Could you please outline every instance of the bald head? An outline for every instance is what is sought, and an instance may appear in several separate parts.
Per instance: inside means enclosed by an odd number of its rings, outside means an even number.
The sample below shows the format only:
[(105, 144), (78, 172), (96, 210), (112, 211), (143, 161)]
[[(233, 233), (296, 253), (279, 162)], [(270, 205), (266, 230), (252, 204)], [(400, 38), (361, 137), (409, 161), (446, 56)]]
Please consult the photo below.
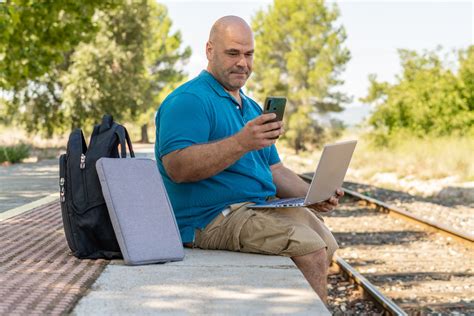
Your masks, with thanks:
[(253, 35), (252, 31), (250, 27), (245, 20), (237, 16), (233, 16), (225, 16), (217, 20), (212, 27), (210, 33), (209, 37), (209, 41), (219, 41), (223, 36), (230, 35), (229, 33), (237, 32), (252, 37), (253, 41)]
[(228, 91), (237, 93), (240, 88), (245, 85), (246, 81), (250, 75), (252, 68), (254, 47), (253, 34), (251, 28), (242, 18), (235, 16), (226, 16), (217, 20), (212, 27), (210, 32), (209, 39), (206, 45), (206, 54), (208, 61), (208, 65), (207, 69)]

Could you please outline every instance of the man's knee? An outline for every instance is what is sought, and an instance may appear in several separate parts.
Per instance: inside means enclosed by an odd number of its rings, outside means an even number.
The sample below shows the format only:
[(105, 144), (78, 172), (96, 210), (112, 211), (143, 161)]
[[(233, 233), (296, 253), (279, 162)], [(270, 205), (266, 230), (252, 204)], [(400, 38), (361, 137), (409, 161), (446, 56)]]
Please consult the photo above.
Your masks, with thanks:
[(306, 226), (297, 224), (293, 226), (293, 231), (289, 234), (288, 249), (288, 253), (290, 257), (311, 254), (315, 256), (319, 256), (326, 255), (326, 261), (327, 259), (327, 245), (318, 233)]
[(309, 240), (309, 244), (316, 240), (317, 244), (309, 247), (309, 248), (318, 249), (322, 248), (322, 246), (326, 247), (327, 253), (328, 262), (330, 262), (334, 253), (338, 249), (338, 245), (333, 235), (324, 223), (321, 215), (307, 208), (292, 208), (291, 211), (286, 211), (288, 212), (281, 211), (281, 214), (290, 218), (294, 221), (300, 224), (304, 227), (312, 230), (319, 236), (315, 239)]
[(316, 273), (316, 274), (323, 275), (327, 272), (328, 265), (327, 256), (327, 248), (322, 248), (313, 252), (303, 255), (290, 257), (297, 265), (301, 269), (310, 269)]
[(319, 250), (315, 252), (314, 251), (314, 256), (315, 264), (321, 267), (322, 270), (327, 271), (329, 265), (330, 259), (328, 256), (328, 253), (327, 248), (323, 248)]
[(322, 248), (307, 254), (299, 256), (295, 256), (291, 258), (303, 258), (314, 263), (327, 263), (327, 258), (328, 252), (325, 246), (324, 248)]
[(324, 247), (312, 253), (315, 259), (319, 261), (320, 260), (325, 260), (327, 257), (327, 249), (328, 248)]

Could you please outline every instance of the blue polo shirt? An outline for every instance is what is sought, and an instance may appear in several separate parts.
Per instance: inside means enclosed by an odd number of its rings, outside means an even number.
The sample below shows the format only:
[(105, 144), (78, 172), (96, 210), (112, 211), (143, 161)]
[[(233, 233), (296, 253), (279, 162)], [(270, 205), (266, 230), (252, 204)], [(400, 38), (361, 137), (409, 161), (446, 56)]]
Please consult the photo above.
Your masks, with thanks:
[(233, 135), (240, 131), (247, 122), (260, 115), (262, 111), (258, 104), (240, 92), (242, 103), (242, 110), (240, 110), (236, 101), (208, 71), (202, 71), (199, 76), (179, 87), (166, 98), (159, 109), (156, 118), (156, 133), (155, 154), (159, 170), (163, 178), (178, 224), (183, 242), (194, 242), (194, 232), (196, 228), (202, 229), (208, 225), (223, 209), (232, 204), (246, 201), (263, 202), (267, 197), (276, 195), (276, 188), (273, 182), (270, 166), (281, 161), (274, 145), (256, 151), (248, 152), (232, 165), (218, 174), (200, 181), (179, 184), (172, 181), (168, 176), (163, 166), (161, 158), (170, 152), (197, 144), (203, 144), (224, 139)]

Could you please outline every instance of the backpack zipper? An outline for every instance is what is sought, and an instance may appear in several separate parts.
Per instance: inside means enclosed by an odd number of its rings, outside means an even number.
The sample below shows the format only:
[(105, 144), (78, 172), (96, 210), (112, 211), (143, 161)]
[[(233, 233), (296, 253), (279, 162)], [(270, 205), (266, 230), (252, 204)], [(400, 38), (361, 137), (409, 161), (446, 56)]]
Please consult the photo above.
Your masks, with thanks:
[(86, 168), (86, 156), (83, 152), (80, 157), (80, 167), (82, 175), (82, 183), (83, 181), (82, 187), (85, 200), (88, 205), (87, 183), (86, 178), (85, 166)]
[(82, 153), (80, 157), (80, 169), (85, 169), (85, 166), (86, 158), (85, 154)]
[(65, 178), (63, 177), (61, 177), (59, 182), (60, 190), (60, 200), (63, 204), (65, 201)]

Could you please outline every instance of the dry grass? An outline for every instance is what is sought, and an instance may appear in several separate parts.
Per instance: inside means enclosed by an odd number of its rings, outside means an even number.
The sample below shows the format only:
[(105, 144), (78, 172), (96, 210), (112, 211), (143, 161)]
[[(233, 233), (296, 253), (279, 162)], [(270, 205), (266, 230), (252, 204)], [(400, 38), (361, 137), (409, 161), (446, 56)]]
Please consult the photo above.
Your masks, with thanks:
[(15, 146), (19, 144), (24, 144), (29, 145), (31, 149), (28, 161), (32, 162), (45, 159), (51, 159), (58, 158), (60, 154), (65, 151), (68, 135), (58, 136), (48, 139), (45, 138), (38, 134), (29, 135), (21, 128), (13, 126), (7, 126), (0, 125), (0, 145), (5, 146)]
[(24, 143), (36, 148), (44, 148), (65, 147), (67, 142), (68, 135), (55, 136), (51, 138), (47, 138), (43, 137), (39, 134), (28, 135), (24, 129), (20, 127), (14, 126), (5, 126), (0, 124), (0, 144), (9, 146), (18, 144), (19, 143)]
[[(405, 138), (397, 141), (389, 148), (379, 148), (372, 146), (366, 138), (356, 133), (346, 133), (340, 140), (359, 139), (347, 176), (350, 179), (371, 183), (385, 175), (387, 177), (391, 177), (395, 180), (403, 179), (424, 181), (437, 180), (449, 178), (451, 182), (465, 182), (474, 181), (474, 140), (467, 137), (452, 137), (423, 139)], [(283, 162), (298, 173), (313, 171), (322, 151), (317, 151), (295, 155), (294, 151), (285, 147), (281, 143), (277, 144)]]
[[(69, 133), (65, 133), (64, 135), (55, 136), (51, 138), (46, 138), (38, 134), (28, 135), (23, 128), (15, 126), (5, 126), (0, 124), (0, 146), (15, 146), (21, 144), (25, 144), (29, 145), (31, 149), (30, 154), (30, 161), (34, 161), (46, 159), (51, 159), (58, 158), (60, 154), (65, 152)], [(132, 140), (132, 143), (136, 143), (141, 137), (141, 130), (140, 126), (135, 125), (128, 123), (130, 124), (125, 124)], [(154, 142), (155, 136), (154, 126), (150, 125), (148, 128), (149, 137), (151, 142)], [(89, 143), (90, 134), (83, 130), (87, 143)]]
[(377, 148), (372, 146), (363, 139), (358, 148), (357, 152), (351, 168), (361, 170), (363, 178), (369, 178), (380, 172), (396, 174), (400, 178), (413, 178), (421, 180), (441, 179), (451, 177), (455, 177), (459, 182), (474, 181), (474, 139), (470, 139), (466, 137), (457, 138), (451, 137), (443, 138), (428, 138), (421, 140), (420, 139), (408, 138), (396, 141), (394, 145), (386, 149)]

